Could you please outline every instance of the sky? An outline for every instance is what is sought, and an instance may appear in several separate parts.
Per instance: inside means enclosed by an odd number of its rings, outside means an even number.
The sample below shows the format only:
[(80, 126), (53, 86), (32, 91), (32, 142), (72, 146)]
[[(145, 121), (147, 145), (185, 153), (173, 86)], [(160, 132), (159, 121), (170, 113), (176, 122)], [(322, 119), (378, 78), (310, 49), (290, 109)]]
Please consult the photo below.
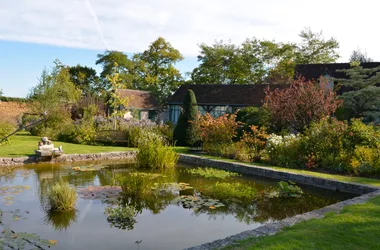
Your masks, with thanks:
[(380, 61), (380, 34), (377, 30), (377, 18), (380, 2), (376, 0), (322, 0), (316, 1), (292, 0), (159, 0), (2, 0), (0, 10), (0, 87), (6, 96), (25, 97), (31, 88), (37, 84), (39, 75), (45, 67), (51, 67), (56, 58), (66, 65), (80, 64), (92, 67), (100, 71), (99, 67), (95, 65), (96, 55), (107, 50), (119, 50), (129, 54), (144, 51), (157, 37), (162, 36), (184, 55), (185, 59), (176, 66), (184, 73), (191, 71), (197, 64), (196, 56), (199, 52), (199, 43), (211, 44), (222, 39), (237, 44), (248, 38), (271, 39), (283, 42), (299, 42), (298, 34), (304, 27), (310, 27), (313, 32), (322, 31), (325, 38), (335, 37), (340, 43), (340, 62), (346, 62), (351, 52), (359, 47), (376, 61)]

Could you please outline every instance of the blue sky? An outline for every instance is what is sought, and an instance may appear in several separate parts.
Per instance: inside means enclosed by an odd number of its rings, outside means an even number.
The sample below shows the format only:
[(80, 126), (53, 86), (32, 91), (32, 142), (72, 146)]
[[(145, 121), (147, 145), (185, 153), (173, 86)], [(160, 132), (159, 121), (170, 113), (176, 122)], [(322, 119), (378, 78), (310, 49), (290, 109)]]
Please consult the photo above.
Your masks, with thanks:
[(184, 55), (185, 60), (177, 66), (183, 72), (192, 70), (197, 64), (196, 59), (200, 43), (212, 44), (216, 40), (222, 40), (237, 44), (248, 38), (271, 39), (284, 42), (299, 42), (298, 34), (304, 27), (310, 27), (313, 32), (322, 31), (325, 38), (335, 37), (340, 44), (339, 52), (341, 56), (338, 62), (346, 62), (351, 52), (359, 47), (376, 61), (380, 61), (380, 34), (376, 29), (380, 2), (376, 0), (320, 0), (312, 3), (304, 0), (191, 0), (32, 0), (10, 0), (1, 2), (0, 15), (0, 87), (7, 96), (25, 97), (29, 89), (37, 83), (37, 78), (45, 66), (49, 67), (56, 58), (68, 65), (80, 64), (95, 67), (96, 55), (108, 49), (134, 53), (144, 51), (152, 41), (162, 36)]
[[(31, 43), (8, 41), (0, 41), (1, 54), (0, 63), (0, 87), (3, 91), (5, 96), (20, 97), (26, 97), (30, 89), (38, 83), (38, 78), (44, 68), (53, 66), (53, 61), (58, 58), (63, 64), (72, 66), (79, 64), (92, 67), (100, 73), (101, 69), (101, 65), (95, 65), (95, 61), (97, 60), (97, 54), (105, 52), (103, 50), (99, 50), (61, 47), (57, 46)], [(191, 71), (197, 64), (196, 57), (188, 57), (187, 59), (177, 64), (177, 68), (183, 72)]]

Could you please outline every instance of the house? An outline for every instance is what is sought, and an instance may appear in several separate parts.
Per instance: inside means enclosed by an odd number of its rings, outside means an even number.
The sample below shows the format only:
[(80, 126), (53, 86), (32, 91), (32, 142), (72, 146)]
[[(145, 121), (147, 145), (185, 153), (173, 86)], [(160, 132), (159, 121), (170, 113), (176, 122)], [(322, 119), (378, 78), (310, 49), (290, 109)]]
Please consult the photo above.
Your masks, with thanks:
[(211, 84), (200, 84), (198, 85), (184, 84), (176, 91), (168, 102), (169, 112), (169, 120), (173, 123), (177, 123), (181, 111), (181, 107), (188, 89), (193, 90), (197, 100), (198, 108), (201, 114), (210, 113), (212, 116), (217, 117), (226, 113), (232, 113), (239, 109), (250, 106), (261, 106), (265, 97), (265, 89), (269, 88), (272, 89), (278, 88), (282, 89), (289, 85), (283, 84), (274, 85), (262, 84), (233, 85)]
[(127, 98), (128, 105), (125, 108), (123, 105), (119, 108), (126, 110), (123, 118), (128, 119), (135, 118), (141, 120), (147, 120), (156, 121), (159, 107), (160, 107), (159, 103), (156, 98), (151, 92), (147, 91), (136, 90), (126, 89), (118, 89), (116, 93), (121, 98)]

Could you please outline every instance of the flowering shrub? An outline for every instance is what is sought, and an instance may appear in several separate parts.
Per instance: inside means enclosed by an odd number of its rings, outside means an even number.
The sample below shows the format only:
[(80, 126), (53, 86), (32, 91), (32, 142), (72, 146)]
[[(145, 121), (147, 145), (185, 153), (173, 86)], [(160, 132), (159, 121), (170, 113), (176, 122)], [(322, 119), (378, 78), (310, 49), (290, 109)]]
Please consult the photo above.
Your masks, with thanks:
[(266, 131), (265, 127), (260, 127), (252, 125), (250, 128), (250, 132), (244, 131), (243, 130), (243, 135), (241, 138), (241, 142), (247, 147), (248, 153), (248, 158), (252, 161), (260, 161), (263, 155), (263, 150), (264, 150), (266, 146), (267, 140), (269, 136), (266, 132)]
[(198, 119), (201, 136), (204, 143), (213, 143), (217, 144), (224, 143), (232, 143), (233, 138), (236, 137), (237, 132), (236, 131), (239, 126), (240, 126), (240, 122), (235, 121), (237, 115), (233, 114), (230, 115), (226, 114), (221, 116), (217, 118), (212, 117), (208, 112), (206, 115), (202, 116)]
[(284, 167), (294, 168), (298, 168), (303, 165), (302, 146), (302, 137), (299, 135), (295, 135), (293, 134), (282, 136), (274, 134), (270, 134), (267, 140), (266, 151), (270, 163), (278, 165)]

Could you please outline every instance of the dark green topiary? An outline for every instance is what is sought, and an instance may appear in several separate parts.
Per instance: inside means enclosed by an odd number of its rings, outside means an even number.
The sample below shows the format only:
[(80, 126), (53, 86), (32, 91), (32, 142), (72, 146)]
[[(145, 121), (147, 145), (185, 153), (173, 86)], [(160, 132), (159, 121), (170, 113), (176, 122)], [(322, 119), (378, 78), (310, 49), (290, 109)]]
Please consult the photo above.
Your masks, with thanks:
[(198, 133), (193, 122), (197, 119), (198, 109), (196, 103), (196, 98), (194, 93), (190, 88), (187, 92), (183, 105), (183, 111), (180, 115), (176, 126), (174, 130), (173, 137), (176, 142), (176, 146), (192, 146), (198, 143), (200, 140)]

